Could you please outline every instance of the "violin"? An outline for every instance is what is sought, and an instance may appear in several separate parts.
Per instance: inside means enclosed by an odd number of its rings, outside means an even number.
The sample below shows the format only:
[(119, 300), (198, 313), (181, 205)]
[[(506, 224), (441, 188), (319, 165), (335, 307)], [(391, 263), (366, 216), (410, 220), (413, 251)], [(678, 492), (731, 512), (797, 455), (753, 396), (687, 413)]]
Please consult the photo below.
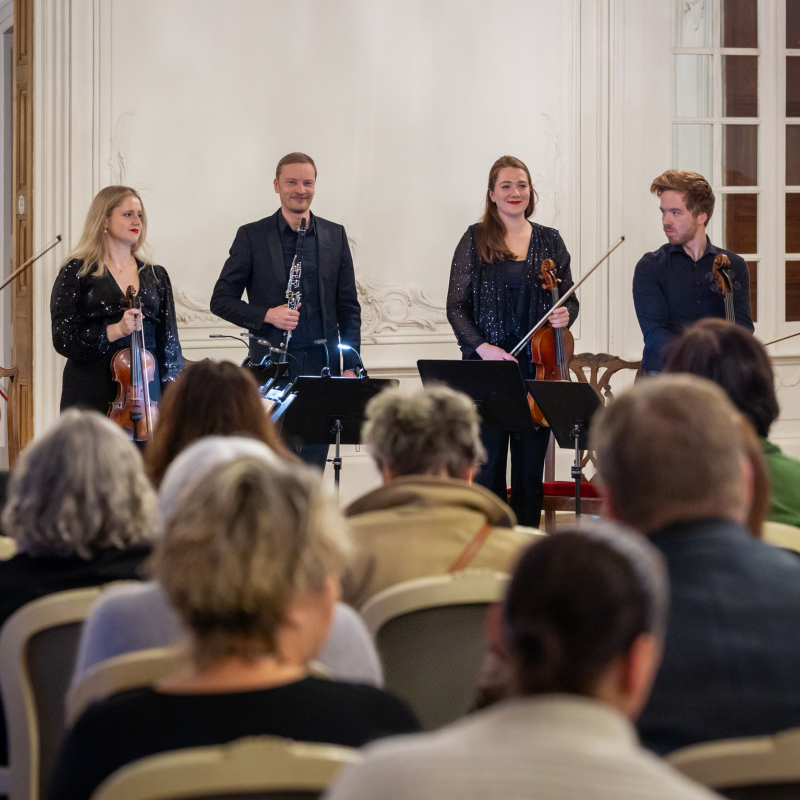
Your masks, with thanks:
[(723, 295), (725, 310), (725, 317), (728, 322), (735, 322), (735, 316), (733, 294), (734, 290), (740, 289), (738, 282), (734, 282), (734, 276), (733, 271), (729, 268), (730, 262), (727, 256), (723, 254), (718, 254), (713, 263), (712, 272), (706, 277), (711, 281), (713, 281), (712, 290)]
[[(554, 328), (548, 325), (539, 329), (530, 339), (532, 363), (536, 366), (535, 380), (570, 381), (569, 365), (574, 353), (574, 338), (567, 328)], [(553, 307), (559, 302), (557, 268), (553, 259), (545, 259), (542, 263), (539, 277), (543, 280), (545, 289), (551, 292)], [(549, 426), (541, 411), (534, 401), (532, 396), (528, 393), (528, 401), (533, 420), (538, 426)]]
[[(113, 379), (118, 385), (117, 399), (109, 406), (108, 417), (130, 433), (134, 442), (147, 441), (152, 438), (153, 425), (157, 422), (158, 416), (157, 404), (149, 399), (149, 384), (155, 374), (155, 357), (145, 348), (143, 324), (140, 329), (131, 332), (131, 346), (116, 352), (111, 362), (111, 370)], [(128, 307), (141, 310), (141, 302), (133, 286), (129, 286), (126, 291), (125, 302)], [(139, 319), (143, 319), (140, 312)]]

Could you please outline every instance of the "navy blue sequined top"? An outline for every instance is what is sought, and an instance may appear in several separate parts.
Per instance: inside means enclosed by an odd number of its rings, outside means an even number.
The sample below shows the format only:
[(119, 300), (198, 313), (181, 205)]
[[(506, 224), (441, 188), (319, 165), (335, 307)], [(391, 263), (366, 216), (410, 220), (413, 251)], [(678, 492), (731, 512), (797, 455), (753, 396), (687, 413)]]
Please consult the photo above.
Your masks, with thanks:
[[(117, 385), (112, 379), (110, 365), (115, 352), (130, 346), (130, 335), (110, 343), (106, 334), (107, 326), (120, 321), (125, 310), (123, 293), (113, 276), (107, 270), (100, 278), (89, 275), (77, 277), (82, 261), (71, 260), (60, 269), (51, 294), (51, 316), (53, 343), (57, 352), (68, 359), (64, 370), (60, 410), (75, 406), (94, 409), (105, 415), (117, 394)], [(172, 287), (166, 270), (160, 266), (146, 267), (138, 261), (145, 344), (156, 359), (156, 373), (149, 386), (151, 399), (159, 400), (164, 383), (174, 380), (184, 365), (178, 334)]]
[[(527, 259), (522, 267), (521, 282), (518, 289), (513, 286), (516, 276), (509, 276), (508, 264), (501, 261), (488, 264), (482, 260), (478, 252), (476, 239), (480, 223), (470, 226), (457, 246), (452, 264), (447, 301), (447, 316), (456, 336), (464, 358), (477, 358), (476, 349), (485, 342), (509, 350), (536, 324), (552, 305), (550, 293), (542, 287), (542, 281), (538, 277), (543, 259), (550, 258), (557, 264), (560, 294), (566, 292), (573, 284), (570, 268), (570, 256), (558, 231), (532, 222), (532, 230)], [(569, 326), (578, 316), (579, 304), (574, 294), (563, 304), (569, 310)], [(529, 347), (524, 351), (528, 358), (523, 360), (530, 364)]]

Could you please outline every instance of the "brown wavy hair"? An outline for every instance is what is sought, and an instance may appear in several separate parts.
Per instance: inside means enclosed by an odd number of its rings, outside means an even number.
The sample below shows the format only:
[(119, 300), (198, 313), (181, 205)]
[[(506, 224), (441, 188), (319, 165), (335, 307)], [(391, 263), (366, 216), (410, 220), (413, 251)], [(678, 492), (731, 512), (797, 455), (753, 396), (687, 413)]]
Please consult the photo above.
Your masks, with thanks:
[(666, 191), (675, 191), (683, 195), (684, 202), (688, 211), (696, 218), (700, 213), (707, 213), (707, 218), (705, 224), (708, 225), (713, 214), (715, 206), (715, 196), (709, 183), (702, 175), (691, 171), (668, 170), (652, 181), (650, 192), (660, 197)]
[(182, 450), (199, 438), (210, 435), (250, 435), (263, 442), (283, 458), (290, 460), (294, 458), (283, 443), (268, 417), (258, 390), (258, 384), (250, 373), (230, 362), (219, 362), (205, 359), (188, 366), (167, 389), (159, 405), (159, 420), (152, 439), (145, 452), (145, 466), (148, 475), (155, 486), (159, 486), (169, 465)]
[(484, 262), (489, 263), (515, 257), (506, 246), (505, 240), (507, 229), (498, 212), (496, 203), (491, 200), (490, 192), (494, 191), (501, 170), (507, 167), (521, 169), (526, 173), (530, 188), (530, 198), (524, 214), (527, 220), (533, 213), (539, 198), (533, 187), (530, 173), (524, 162), (512, 156), (505, 155), (495, 162), (490, 170), (486, 197), (485, 210), (478, 229), (478, 240), (477, 245), (479, 254)]

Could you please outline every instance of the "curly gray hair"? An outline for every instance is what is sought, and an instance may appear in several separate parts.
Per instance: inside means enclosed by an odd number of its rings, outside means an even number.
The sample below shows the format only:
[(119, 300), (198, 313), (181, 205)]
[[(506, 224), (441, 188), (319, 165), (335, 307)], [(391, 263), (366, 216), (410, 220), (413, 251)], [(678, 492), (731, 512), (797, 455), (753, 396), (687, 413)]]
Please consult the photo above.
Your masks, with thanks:
[(478, 414), (471, 400), (464, 394), (442, 386), (425, 389), (414, 394), (403, 394), (397, 389), (385, 390), (367, 405), (363, 437), (380, 469), (386, 467), (398, 475), (439, 474), (444, 472), (451, 478), (462, 479), (465, 472), (485, 459), (486, 455), (480, 439), (480, 423)]
[(142, 457), (122, 429), (94, 411), (68, 410), (45, 435), (25, 449), (9, 481), (7, 504), (2, 516), (3, 531), (16, 540), (19, 551), (35, 556), (78, 556), (88, 560), (99, 551), (110, 547), (125, 548), (150, 541), (156, 537), (157, 501), (155, 493), (144, 473)]

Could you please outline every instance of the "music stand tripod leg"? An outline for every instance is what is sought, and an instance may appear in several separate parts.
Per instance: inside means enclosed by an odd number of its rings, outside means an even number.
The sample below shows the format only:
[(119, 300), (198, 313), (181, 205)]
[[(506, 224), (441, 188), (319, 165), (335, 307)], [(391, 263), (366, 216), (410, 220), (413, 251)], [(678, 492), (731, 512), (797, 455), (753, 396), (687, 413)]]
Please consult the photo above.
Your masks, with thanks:
[(336, 419), (331, 429), (331, 433), (335, 433), (335, 457), (327, 460), (333, 464), (336, 494), (338, 500), (340, 489), (340, 475), (342, 464), (342, 460), (340, 456), (340, 441), (343, 428), (341, 420)]
[(576, 424), (572, 431), (571, 435), (575, 443), (575, 458), (574, 463), (571, 469), (571, 474), (575, 482), (575, 511), (576, 519), (579, 519), (581, 515), (581, 509), (580, 505), (581, 499), (581, 483), (582, 475), (580, 449), (580, 438), (584, 427), (580, 424)]

